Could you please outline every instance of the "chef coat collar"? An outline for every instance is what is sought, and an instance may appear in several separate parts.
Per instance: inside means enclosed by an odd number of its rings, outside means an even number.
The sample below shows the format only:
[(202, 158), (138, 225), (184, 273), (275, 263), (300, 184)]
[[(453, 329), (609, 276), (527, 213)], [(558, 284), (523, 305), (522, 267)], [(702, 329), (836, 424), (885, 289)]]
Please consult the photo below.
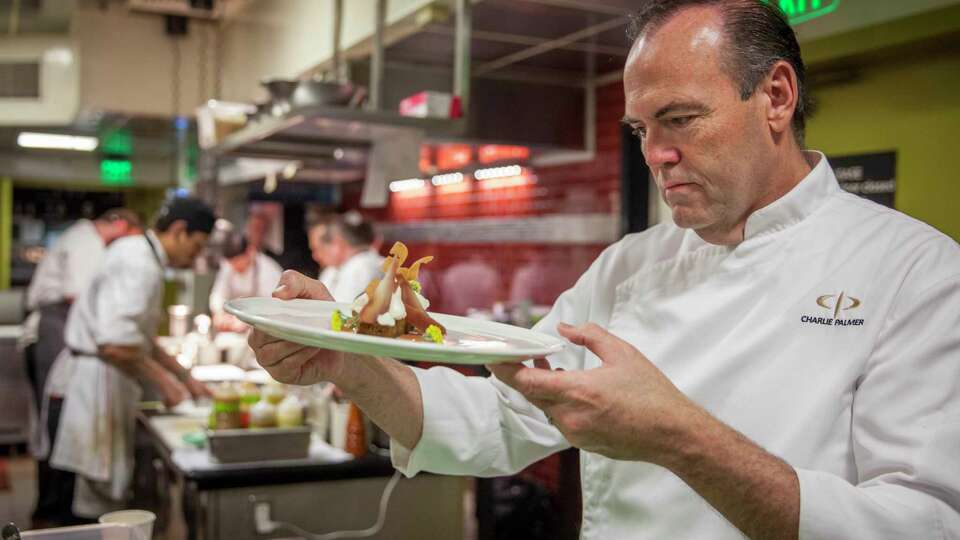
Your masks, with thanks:
[(153, 251), (164, 269), (169, 265), (168, 257), (164, 248), (156, 234), (152, 229), (147, 229), (144, 234), (145, 237), (150, 244)]
[(800, 222), (822, 205), (829, 196), (840, 190), (833, 171), (823, 153), (815, 151), (805, 151), (804, 155), (810, 163), (815, 163), (811, 171), (790, 191), (770, 204), (756, 211), (748, 217), (745, 225), (744, 240), (776, 232)]

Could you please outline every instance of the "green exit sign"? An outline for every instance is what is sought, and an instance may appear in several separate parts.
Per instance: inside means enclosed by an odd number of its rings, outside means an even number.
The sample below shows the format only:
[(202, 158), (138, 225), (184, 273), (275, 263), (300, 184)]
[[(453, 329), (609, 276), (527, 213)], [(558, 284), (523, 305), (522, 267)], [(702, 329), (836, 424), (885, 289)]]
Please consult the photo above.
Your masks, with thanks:
[(775, 1), (787, 16), (790, 23), (794, 25), (808, 21), (828, 14), (836, 10), (839, 4), (839, 0), (762, 0), (768, 2)]
[(132, 170), (132, 164), (129, 160), (119, 159), (102, 159), (100, 163), (101, 181), (104, 185), (115, 186), (128, 186), (133, 185)]

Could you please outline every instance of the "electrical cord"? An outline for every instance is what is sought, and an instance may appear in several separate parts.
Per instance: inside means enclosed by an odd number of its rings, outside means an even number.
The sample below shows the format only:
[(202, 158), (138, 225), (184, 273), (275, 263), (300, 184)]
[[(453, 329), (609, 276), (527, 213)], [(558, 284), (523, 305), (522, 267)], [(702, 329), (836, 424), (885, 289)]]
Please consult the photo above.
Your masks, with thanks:
[(401, 477), (401, 473), (396, 471), (386, 485), (380, 499), (378, 517), (374, 525), (366, 529), (358, 530), (337, 531), (321, 534), (313, 533), (290, 523), (277, 521), (270, 522), (274, 529), (283, 529), (313, 540), (335, 540), (351, 538), (367, 538), (377, 534), (382, 530), (385, 524), (387, 509), (393, 492)]

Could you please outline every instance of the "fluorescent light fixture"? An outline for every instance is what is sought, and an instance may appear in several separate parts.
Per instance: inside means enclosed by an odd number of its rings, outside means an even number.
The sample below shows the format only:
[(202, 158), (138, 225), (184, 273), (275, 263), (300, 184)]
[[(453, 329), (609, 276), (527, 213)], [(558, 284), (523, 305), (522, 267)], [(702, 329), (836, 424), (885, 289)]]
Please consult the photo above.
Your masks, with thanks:
[(450, 173), (437, 175), (433, 176), (431, 181), (434, 186), (438, 186), (456, 184), (463, 182), (465, 176), (461, 173), (457, 172), (458, 173)]
[(478, 180), (486, 180), (502, 178), (506, 178), (520, 176), (523, 171), (522, 167), (519, 165), (512, 165), (508, 166), (479, 169), (474, 172), (474, 177)]
[(536, 176), (528, 175), (516, 175), (518, 176), (494, 178), (478, 184), (481, 189), (493, 189), (524, 186), (537, 183), (537, 179)]
[(99, 143), (98, 137), (82, 136), (29, 132), (21, 132), (18, 136), (17, 142), (20, 147), (30, 148), (51, 149), (57, 149), (81, 151), (92, 151), (96, 149)]
[(423, 188), (426, 184), (425, 180), (417, 178), (412, 178), (410, 179), (398, 180), (390, 182), (389, 186), (390, 192), (400, 192)]

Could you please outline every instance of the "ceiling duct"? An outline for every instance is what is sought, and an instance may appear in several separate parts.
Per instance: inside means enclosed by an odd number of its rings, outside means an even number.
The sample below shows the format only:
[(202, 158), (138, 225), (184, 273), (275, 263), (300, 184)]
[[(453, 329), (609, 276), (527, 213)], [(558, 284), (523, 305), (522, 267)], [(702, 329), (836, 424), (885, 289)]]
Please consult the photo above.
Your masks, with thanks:
[[(534, 164), (558, 164), (592, 158), (594, 149), (595, 85), (621, 70), (629, 48), (624, 32), (630, 7), (628, 0), (579, 1), (569, 0), (456, 0), (454, 12), (427, 6), (414, 14), (418, 30), (398, 34), (378, 23), (375, 27), (382, 33), (309, 70), (309, 74), (340, 72), (334, 65), (338, 57), (346, 63), (345, 73), (353, 84), (368, 87), (373, 98), (364, 109), (318, 105), (291, 109), (280, 117), (261, 117), (208, 150), (208, 154), (222, 161), (237, 155), (259, 154), (269, 158), (270, 145), (281, 140), (306, 145), (329, 145), (343, 142), (368, 145), (362, 206), (380, 206), (386, 203), (388, 181), (420, 176), (418, 153), (420, 141), (513, 144), (532, 148)], [(411, 118), (398, 115), (400, 100), (422, 91), (434, 91), (461, 96), (464, 118)], [(384, 9), (376, 9), (376, 16), (382, 19)]]

